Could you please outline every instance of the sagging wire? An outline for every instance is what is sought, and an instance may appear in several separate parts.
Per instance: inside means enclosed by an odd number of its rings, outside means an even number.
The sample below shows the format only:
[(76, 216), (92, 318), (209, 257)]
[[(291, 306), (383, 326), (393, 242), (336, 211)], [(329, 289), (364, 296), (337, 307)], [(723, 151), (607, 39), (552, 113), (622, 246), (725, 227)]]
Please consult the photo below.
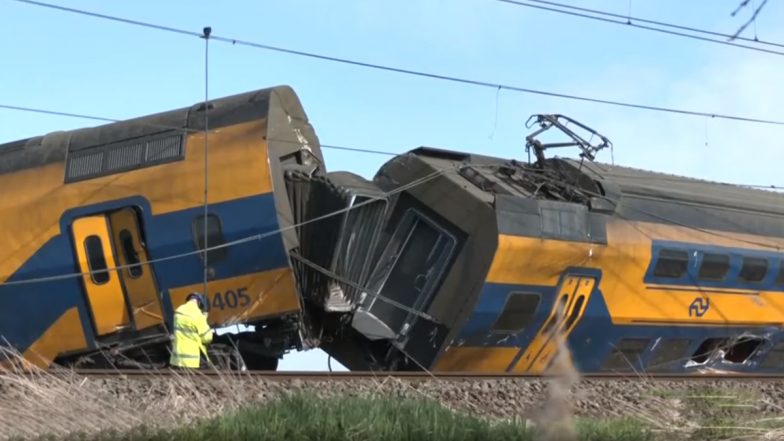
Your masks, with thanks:
[[(674, 182), (689, 181), (698, 181), (722, 185), (760, 189), (779, 190), (784, 190), (784, 185), (768, 184), (742, 184), (698, 179), (686, 177), (677, 177), (672, 174), (673, 178), (662, 177), (632, 176), (625, 176), (624, 179), (670, 181)], [(0, 104), (0, 108), (10, 110), (69, 117), (113, 123), (126, 122), (130, 121), (105, 117), (72, 113), (43, 109), (4, 104)], [(318, 144), (321, 148), (391, 156), (404, 155), (407, 152), (393, 152), (389, 151), (331, 144)], [(201, 131), (195, 129), (145, 122), (138, 122), (138, 124), (156, 128), (174, 130), (184, 133), (197, 133)], [(299, 144), (298, 141), (270, 138), (267, 141)], [(528, 163), (531, 163), (530, 149), (526, 148), (528, 155)], [(610, 155), (614, 155), (612, 147)], [(614, 156), (611, 160), (614, 166)], [(706, 119), (713, 118), (707, 115)], [(531, 128), (527, 124), (525, 128)]]
[[(252, 41), (214, 35), (213, 40), (232, 45), (237, 45), (325, 61), (395, 73), (475, 86), (493, 88), (501, 88), (511, 91), (600, 104), (693, 116), (702, 116), (711, 115), (719, 118), (738, 121), (777, 125), (784, 125), (784, 121), (765, 119), (664, 107), (576, 95), (505, 84), (444, 74), (439, 74), (392, 66), (372, 63), (270, 45)], [(159, 30), (200, 37), (202, 36), (195, 32), (102, 14), (31, 0), (11, 0), (23, 3), (83, 15)], [(784, 52), (780, 52), (740, 45), (729, 42), (720, 42), (728, 45), (784, 55)], [(523, 6), (533, 6), (510, 0), (496, 0), (508, 3), (516, 3)], [(716, 41), (693, 35), (689, 37), (712, 41)], [(619, 23), (612, 20), (590, 17), (612, 22)], [(673, 33), (675, 32), (658, 29), (662, 32)], [(558, 11), (574, 15), (575, 13), (564, 11)], [(541, 9), (547, 9), (540, 6), (532, 5)]]
[(0, 282), (0, 286), (14, 286), (49, 282), (89, 276), (93, 274), (113, 271), (117, 272), (126, 269), (140, 267), (168, 261), (176, 260), (210, 251), (222, 249), (264, 239), (312, 223), (343, 214), (350, 211), (408, 190), (423, 184), (444, 174), (449, 171), (441, 169), (433, 172), (409, 183), (400, 186), (394, 189), (348, 207), (333, 211), (314, 218), (262, 233), (248, 236), (200, 250), (191, 251), (148, 260), (133, 264), (119, 265), (99, 271), (85, 272), (77, 272), (52, 276)]

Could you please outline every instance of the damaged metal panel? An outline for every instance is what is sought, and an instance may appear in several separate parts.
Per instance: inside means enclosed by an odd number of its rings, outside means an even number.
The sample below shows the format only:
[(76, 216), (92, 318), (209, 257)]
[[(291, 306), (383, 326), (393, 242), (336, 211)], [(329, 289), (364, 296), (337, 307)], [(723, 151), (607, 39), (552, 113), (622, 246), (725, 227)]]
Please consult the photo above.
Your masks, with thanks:
[[(346, 312), (356, 307), (362, 290), (358, 288), (367, 284), (373, 262), (372, 258), (386, 212), (387, 200), (383, 192), (361, 177), (348, 173), (338, 173), (312, 177), (300, 172), (287, 172), (286, 177), (289, 197), (300, 247), (291, 253), (301, 291), (306, 299), (321, 306), (325, 311)], [(348, 284), (342, 281), (347, 280), (354, 283)]]

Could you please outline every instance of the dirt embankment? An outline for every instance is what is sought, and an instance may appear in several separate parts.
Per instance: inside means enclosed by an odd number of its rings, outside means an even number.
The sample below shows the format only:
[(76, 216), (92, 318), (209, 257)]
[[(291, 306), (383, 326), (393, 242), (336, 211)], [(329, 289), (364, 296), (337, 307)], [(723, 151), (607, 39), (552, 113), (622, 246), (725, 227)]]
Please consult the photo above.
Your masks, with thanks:
[(208, 377), (196, 375), (179, 376), (117, 377), (42, 376), (34, 379), (0, 375), (0, 426), (4, 427), (0, 438), (99, 430), (108, 428), (120, 430), (138, 425), (170, 426), (203, 417), (212, 417), (247, 404), (265, 402), (286, 393), (301, 392), (318, 396), (379, 394), (397, 397), (433, 399), (453, 409), (483, 417), (501, 419), (526, 419), (536, 423), (546, 422), (554, 406), (558, 406), (559, 419), (568, 416), (608, 418), (630, 416), (661, 430), (688, 430), (710, 425), (748, 422), (750, 418), (775, 418), (784, 415), (784, 383), (720, 380), (710, 381), (583, 380), (568, 384), (565, 391), (550, 380), (428, 380), (408, 381), (391, 378), (363, 379), (344, 381), (267, 380), (257, 377), (238, 376)]

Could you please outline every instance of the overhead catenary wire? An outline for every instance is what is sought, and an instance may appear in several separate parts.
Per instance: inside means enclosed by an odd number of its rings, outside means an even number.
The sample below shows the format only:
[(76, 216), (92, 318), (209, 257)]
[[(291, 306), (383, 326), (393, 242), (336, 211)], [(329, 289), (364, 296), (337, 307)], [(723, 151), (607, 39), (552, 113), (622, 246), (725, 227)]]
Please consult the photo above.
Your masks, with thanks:
[[(637, 24), (623, 20), (618, 20), (598, 15), (593, 15), (567, 10), (527, 3), (535, 0), (494, 0), (502, 3), (548, 11), (567, 15), (636, 28), (692, 39), (728, 46), (780, 56), (784, 56), (784, 51), (776, 50), (736, 43), (728, 40), (721, 40), (683, 32), (676, 31), (644, 25)], [(587, 9), (564, 5), (563, 8)], [(609, 14), (602, 11), (597, 11), (593, 14)], [(778, 42), (773, 45), (779, 46)], [(549, 1), (548, 4), (555, 4)]]
[[(112, 123), (125, 122), (126, 120), (92, 115), (64, 112), (37, 108), (4, 104), (0, 104), (0, 109), (58, 116), (89, 120)], [(320, 148), (349, 151), (363, 153), (391, 156), (399, 155), (400, 153), (382, 150), (329, 144), (320, 144)], [(139, 122), (139, 124), (167, 130), (179, 131), (185, 133), (193, 133), (202, 132), (202, 130), (193, 129), (175, 126), (144, 122)], [(290, 142), (282, 140), (275, 140), (281, 142)]]
[[(494, 0), (499, 2), (543, 10), (596, 20), (657, 32), (664, 32), (676, 36), (681, 36), (687, 38), (695, 38), (693, 35), (669, 32), (661, 29), (638, 25), (634, 22), (642, 23), (706, 35), (731, 39), (733, 35), (725, 33), (655, 20), (616, 13), (546, 0)], [(768, 51), (757, 47), (729, 43), (725, 40), (698, 38), (700, 40), (757, 51), (772, 53), (778, 55), (784, 55), (784, 53), (777, 51)], [(784, 48), (784, 43), (774, 42), (737, 36), (733, 39), (773, 47)], [(549, 8), (539, 5), (546, 5), (567, 10), (584, 12), (591, 15), (572, 13), (558, 9)], [(607, 20), (600, 17), (617, 18), (621, 20)]]
[(756, 37), (756, 20), (758, 16), (761, 11), (766, 5), (768, 0), (762, 0), (758, 7), (755, 10), (752, 15), (736, 32), (736, 33), (731, 36), (729, 40), (734, 40), (739, 39), (739, 35), (753, 22), (755, 25), (755, 35)]
[[(784, 185), (770, 184), (754, 184), (734, 183), (718, 181), (704, 180), (672, 175), (673, 176), (625, 176), (624, 179), (682, 182), (692, 180), (699, 182), (756, 189), (779, 190), (784, 190)], [(91, 120), (114, 123), (119, 122), (123, 122), (123, 120), (106, 117), (73, 113), (28, 107), (4, 104), (0, 103), (0, 109), (45, 114)], [(395, 156), (404, 154), (407, 152), (395, 152), (384, 150), (332, 144), (319, 144), (320, 148), (387, 156)], [(140, 122), (142, 124), (163, 129), (180, 131), (186, 133), (193, 133), (200, 132), (199, 130), (173, 126), (152, 123)], [(271, 138), (267, 141), (290, 143), (299, 143), (296, 141)]]
[[(72, 113), (28, 107), (4, 104), (0, 103), (0, 109), (45, 114), (114, 123), (119, 122), (123, 122), (124, 120), (100, 116)], [(405, 152), (399, 152), (334, 144), (319, 144), (320, 148), (388, 156), (395, 156), (405, 154)], [(748, 184), (694, 179), (698, 182), (758, 189), (779, 190), (784, 190), (784, 185), (770, 184)], [(686, 179), (693, 179), (682, 176), (625, 176), (624, 179), (682, 182)], [(199, 130), (160, 124), (141, 122), (139, 123), (163, 129), (180, 131), (186, 133), (193, 133), (200, 132)], [(268, 141), (280, 142), (299, 143), (296, 141), (270, 138)]]
[[(428, 72), (360, 61), (270, 45), (242, 39), (214, 35), (210, 38), (215, 41), (304, 57), (354, 66), (462, 84), (495, 89), (502, 89), (510, 91), (578, 101), (651, 111), (670, 113), (683, 115), (709, 117), (743, 122), (784, 126), (784, 121), (725, 114), (713, 112), (674, 108), (577, 95), (531, 88), (482, 80)], [(157, 30), (195, 36), (201, 38), (200, 34), (181, 29), (113, 16), (31, 0), (10, 0), (19, 2), (127, 24), (135, 25)]]

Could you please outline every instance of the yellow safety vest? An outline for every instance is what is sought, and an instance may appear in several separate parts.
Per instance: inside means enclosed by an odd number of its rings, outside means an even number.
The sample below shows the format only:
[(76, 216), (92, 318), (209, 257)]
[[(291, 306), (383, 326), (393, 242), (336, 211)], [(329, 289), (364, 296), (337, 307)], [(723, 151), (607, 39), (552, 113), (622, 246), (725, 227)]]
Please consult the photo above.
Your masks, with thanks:
[(174, 337), (170, 364), (174, 366), (188, 368), (200, 368), (200, 356), (203, 352), (206, 358), (206, 349), (204, 345), (211, 343), (213, 338), (213, 331), (209, 326), (205, 316), (194, 302), (187, 302), (176, 309), (174, 316)]

